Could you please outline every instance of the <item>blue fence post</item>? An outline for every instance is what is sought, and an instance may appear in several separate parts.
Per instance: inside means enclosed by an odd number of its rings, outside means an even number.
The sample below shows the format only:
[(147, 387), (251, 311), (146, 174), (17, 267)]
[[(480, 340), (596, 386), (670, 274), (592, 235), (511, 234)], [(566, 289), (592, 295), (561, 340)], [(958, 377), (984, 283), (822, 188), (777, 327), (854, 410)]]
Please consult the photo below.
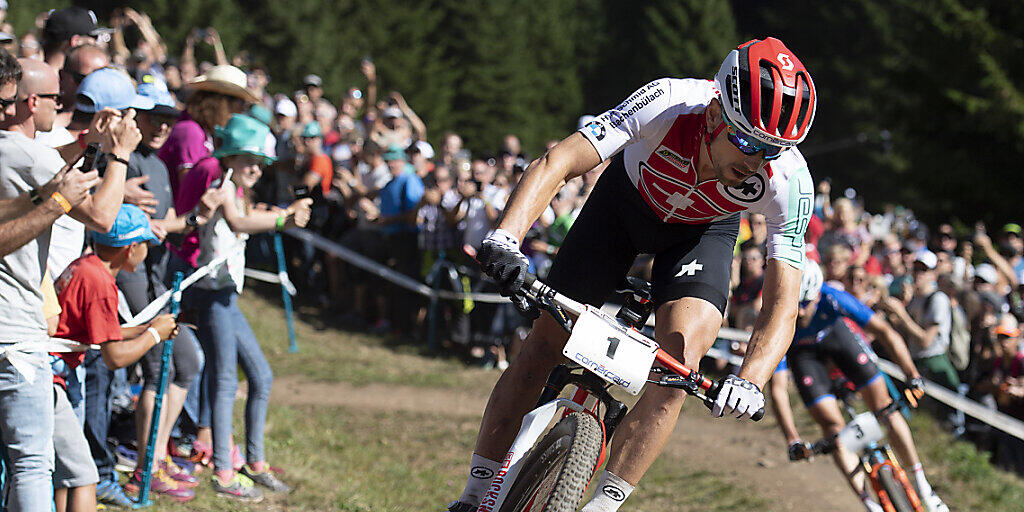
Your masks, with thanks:
[[(169, 368), (169, 364), (173, 351), (174, 338), (172, 337), (164, 341), (161, 357), (161, 366), (148, 437), (148, 441), (144, 458), (144, 470), (138, 498), (133, 508), (142, 508), (152, 505), (149, 495), (151, 484), (153, 462), (162, 409), (162, 405)], [(176, 318), (180, 309), (181, 285), (184, 275), (180, 271), (175, 273), (170, 304), (170, 313)]]
[[(293, 311), (290, 293), (283, 278), (281, 282), (282, 294), (282, 299), (284, 303), (289, 340), (289, 353), (295, 353), (299, 351), (293, 323)], [(281, 234), (278, 232), (274, 232), (274, 242), (279, 276), (287, 276), (287, 269), (285, 259)]]

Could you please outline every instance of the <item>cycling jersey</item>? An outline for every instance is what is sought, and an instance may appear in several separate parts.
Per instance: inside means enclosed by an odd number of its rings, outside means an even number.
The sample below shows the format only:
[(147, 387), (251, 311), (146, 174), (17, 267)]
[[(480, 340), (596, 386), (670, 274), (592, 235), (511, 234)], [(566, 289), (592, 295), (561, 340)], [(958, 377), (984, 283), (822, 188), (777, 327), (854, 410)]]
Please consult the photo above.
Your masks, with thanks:
[(817, 308), (811, 321), (806, 327), (798, 326), (794, 334), (794, 344), (811, 344), (820, 342), (837, 319), (843, 317), (851, 319), (862, 327), (866, 326), (874, 314), (872, 310), (852, 295), (823, 283)]
[(804, 234), (813, 209), (813, 184), (804, 159), (796, 148), (789, 149), (735, 187), (727, 187), (715, 178), (698, 182), (693, 162), (708, 136), (704, 113), (706, 108), (718, 94), (713, 83), (707, 80), (662, 78), (642, 87), (617, 106), (600, 115), (579, 131), (594, 145), (603, 161), (623, 150), (625, 168), (630, 180), (650, 209), (665, 223), (706, 224), (746, 210), (765, 215), (768, 227), (768, 257), (785, 261), (801, 269), (804, 253)]

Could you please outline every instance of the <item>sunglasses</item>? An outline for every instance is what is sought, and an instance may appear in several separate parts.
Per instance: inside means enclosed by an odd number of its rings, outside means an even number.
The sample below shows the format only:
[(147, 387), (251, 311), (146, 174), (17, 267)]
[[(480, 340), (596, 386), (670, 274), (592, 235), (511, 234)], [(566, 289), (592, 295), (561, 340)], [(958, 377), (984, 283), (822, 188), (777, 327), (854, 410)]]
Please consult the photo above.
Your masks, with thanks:
[(784, 147), (766, 144), (749, 135), (745, 134), (732, 124), (727, 117), (723, 115), (725, 121), (727, 126), (727, 139), (738, 149), (745, 155), (753, 155), (761, 151), (764, 152), (764, 160), (769, 161), (778, 158), (786, 148)]
[[(51, 93), (49, 94), (34, 94), (38, 97), (52, 100), (58, 105), (62, 105), (61, 94), (59, 93)], [(27, 97), (26, 100), (27, 102)]]

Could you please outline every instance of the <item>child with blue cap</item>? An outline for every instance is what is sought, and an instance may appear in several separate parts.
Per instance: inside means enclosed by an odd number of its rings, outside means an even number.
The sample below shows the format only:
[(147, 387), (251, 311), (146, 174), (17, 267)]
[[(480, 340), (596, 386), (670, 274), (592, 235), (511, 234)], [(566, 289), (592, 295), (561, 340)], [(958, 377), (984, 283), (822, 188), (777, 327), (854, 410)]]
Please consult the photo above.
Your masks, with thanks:
[[(122, 270), (132, 271), (146, 258), (149, 244), (158, 241), (144, 212), (134, 205), (121, 205), (110, 232), (93, 234), (94, 252), (72, 261), (57, 280), (55, 286), (61, 311), (55, 336), (85, 344), (99, 345), (102, 359), (110, 369), (122, 368), (137, 361), (152, 347), (174, 335), (177, 329), (174, 317), (168, 314), (158, 316), (146, 325), (132, 328), (121, 328), (118, 318), (118, 298), (115, 277)], [(55, 388), (54, 435), (55, 464), (53, 478), (55, 500), (68, 504), (68, 508), (95, 509), (98, 472), (82, 428), (70, 404), (65, 381), (65, 375), (83, 362), (84, 352), (54, 353), (54, 384)]]

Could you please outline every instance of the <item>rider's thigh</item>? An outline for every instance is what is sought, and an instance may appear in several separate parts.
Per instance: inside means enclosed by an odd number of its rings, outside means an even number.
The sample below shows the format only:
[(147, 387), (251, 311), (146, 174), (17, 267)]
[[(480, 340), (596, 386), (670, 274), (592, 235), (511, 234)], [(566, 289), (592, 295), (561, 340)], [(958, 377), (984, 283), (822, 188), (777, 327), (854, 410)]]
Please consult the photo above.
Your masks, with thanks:
[(713, 344), (715, 340), (722, 322), (722, 314), (716, 306), (704, 299), (693, 297), (685, 297), (667, 302), (659, 307), (656, 313), (655, 339), (662, 348), (691, 368), (696, 368), (702, 358)]
[(807, 407), (808, 411), (811, 416), (821, 427), (824, 432), (829, 435), (838, 433), (845, 425), (843, 417), (835, 398), (828, 396)]
[(884, 378), (880, 375), (867, 385), (861, 388), (859, 392), (865, 403), (871, 411), (876, 412), (883, 409), (892, 403), (892, 399), (890, 395)]

